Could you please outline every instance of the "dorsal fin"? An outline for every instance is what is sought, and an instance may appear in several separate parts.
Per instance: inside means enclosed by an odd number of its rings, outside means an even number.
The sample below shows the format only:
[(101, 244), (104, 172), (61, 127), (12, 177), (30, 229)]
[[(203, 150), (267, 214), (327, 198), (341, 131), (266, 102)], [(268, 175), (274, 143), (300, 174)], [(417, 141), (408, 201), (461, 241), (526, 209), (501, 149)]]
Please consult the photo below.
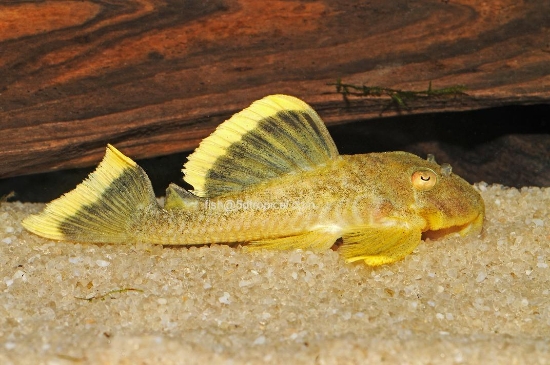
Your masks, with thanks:
[(193, 193), (198, 196), (212, 197), (231, 192), (238, 192), (250, 186), (296, 171), (310, 170), (339, 155), (337, 149), (325, 125), (318, 115), (309, 105), (297, 98), (285, 95), (271, 95), (259, 100), (221, 124), (211, 135), (203, 140), (195, 151), (188, 158), (183, 170), (185, 181), (194, 187)]

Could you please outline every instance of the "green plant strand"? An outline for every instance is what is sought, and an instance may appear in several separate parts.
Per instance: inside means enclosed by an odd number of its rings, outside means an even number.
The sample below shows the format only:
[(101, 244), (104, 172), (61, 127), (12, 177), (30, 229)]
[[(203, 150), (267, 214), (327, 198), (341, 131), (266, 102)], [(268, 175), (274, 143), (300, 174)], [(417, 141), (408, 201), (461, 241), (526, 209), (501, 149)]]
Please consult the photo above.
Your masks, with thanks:
[(13, 191), (9, 192), (9, 193), (2, 196), (0, 196), (0, 207), (2, 203), (7, 202), (7, 201), (15, 196), (15, 192)]
[(74, 297), (77, 299), (85, 300), (90, 301), (98, 299), (103, 299), (111, 294), (120, 293), (131, 291), (143, 292), (143, 290), (134, 288), (121, 288), (123, 289), (118, 289), (112, 290), (102, 295), (98, 296), (93, 296), (88, 298), (84, 297)]
[(458, 97), (456, 96), (468, 95), (465, 93), (466, 87), (463, 85), (454, 85), (449, 87), (437, 89), (432, 88), (432, 82), (430, 81), (427, 89), (419, 91), (401, 90), (376, 86), (358, 85), (343, 83), (340, 78), (334, 83), (330, 83), (327, 85), (335, 86), (337, 93), (341, 94), (346, 102), (349, 102), (348, 96), (369, 97), (390, 97), (390, 103), (384, 110), (394, 105), (400, 108), (408, 108), (406, 102), (408, 100), (421, 98), (444, 97), (451, 96)]

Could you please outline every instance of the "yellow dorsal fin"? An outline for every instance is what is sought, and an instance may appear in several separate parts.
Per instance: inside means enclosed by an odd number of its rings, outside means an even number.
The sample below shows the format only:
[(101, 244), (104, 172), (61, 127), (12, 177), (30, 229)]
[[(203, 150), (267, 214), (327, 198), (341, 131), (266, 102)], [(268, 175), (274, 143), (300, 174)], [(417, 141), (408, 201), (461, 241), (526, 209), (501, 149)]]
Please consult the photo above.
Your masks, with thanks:
[(330, 159), (338, 156), (338, 151), (323, 122), (317, 114), (309, 105), (297, 98), (285, 95), (271, 95), (255, 102), (220, 125), (210, 136), (203, 140), (197, 149), (188, 158), (183, 170), (185, 181), (194, 187), (193, 193), (198, 196), (213, 197), (227, 193), (240, 191), (248, 187), (294, 171), (310, 170), (325, 163)]

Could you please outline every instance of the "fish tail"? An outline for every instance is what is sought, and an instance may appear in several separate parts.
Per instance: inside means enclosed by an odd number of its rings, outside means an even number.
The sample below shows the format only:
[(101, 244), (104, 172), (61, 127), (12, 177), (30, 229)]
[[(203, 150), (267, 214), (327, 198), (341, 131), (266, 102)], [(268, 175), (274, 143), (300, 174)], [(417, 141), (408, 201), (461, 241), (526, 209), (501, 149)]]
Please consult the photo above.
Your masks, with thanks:
[(143, 212), (159, 209), (150, 181), (143, 169), (112, 146), (108, 145), (105, 156), (95, 171), (73, 190), (48, 204), (41, 213), (27, 217), (22, 221), (22, 225), (28, 230), (36, 234), (50, 239), (95, 242), (124, 243), (135, 241), (134, 228), (137, 220), (144, 216)]

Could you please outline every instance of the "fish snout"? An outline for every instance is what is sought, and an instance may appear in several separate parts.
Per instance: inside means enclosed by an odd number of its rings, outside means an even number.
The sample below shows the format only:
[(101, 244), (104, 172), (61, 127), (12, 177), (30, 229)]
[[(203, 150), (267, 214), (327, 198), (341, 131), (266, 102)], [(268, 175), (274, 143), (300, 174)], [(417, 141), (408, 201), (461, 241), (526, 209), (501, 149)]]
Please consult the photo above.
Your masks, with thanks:
[(440, 194), (437, 199), (433, 199), (430, 207), (422, 212), (421, 216), (425, 219), (427, 223), (424, 231), (430, 231), (426, 235), (432, 238), (441, 236), (452, 233), (458, 233), (462, 236), (481, 233), (485, 215), (485, 207), (484, 202), (480, 194), (470, 185), (461, 184), (460, 188), (455, 190), (453, 194)]

